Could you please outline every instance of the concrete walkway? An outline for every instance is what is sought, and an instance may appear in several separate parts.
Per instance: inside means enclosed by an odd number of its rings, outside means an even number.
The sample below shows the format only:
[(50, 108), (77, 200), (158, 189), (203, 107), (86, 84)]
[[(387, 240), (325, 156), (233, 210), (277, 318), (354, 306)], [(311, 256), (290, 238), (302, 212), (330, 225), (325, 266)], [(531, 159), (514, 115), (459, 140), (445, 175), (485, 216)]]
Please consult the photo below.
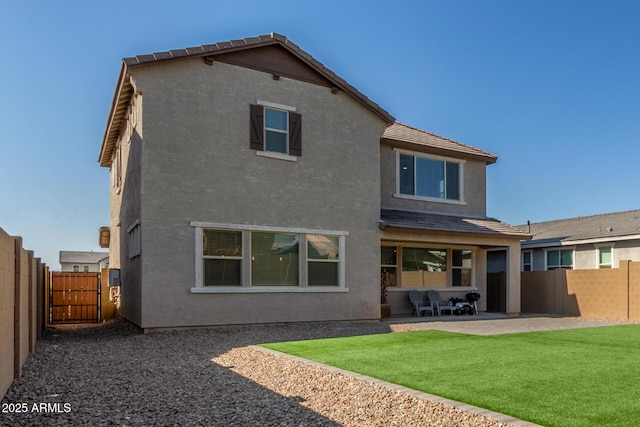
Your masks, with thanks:
[(554, 317), (547, 315), (525, 315), (515, 318), (511, 318), (503, 314), (482, 313), (472, 316), (456, 316), (397, 318), (384, 319), (383, 321), (389, 324), (392, 330), (397, 331), (420, 330), (428, 329), (475, 335), (492, 335), (581, 328), (615, 325), (629, 323), (622, 321), (586, 319), (575, 317)]

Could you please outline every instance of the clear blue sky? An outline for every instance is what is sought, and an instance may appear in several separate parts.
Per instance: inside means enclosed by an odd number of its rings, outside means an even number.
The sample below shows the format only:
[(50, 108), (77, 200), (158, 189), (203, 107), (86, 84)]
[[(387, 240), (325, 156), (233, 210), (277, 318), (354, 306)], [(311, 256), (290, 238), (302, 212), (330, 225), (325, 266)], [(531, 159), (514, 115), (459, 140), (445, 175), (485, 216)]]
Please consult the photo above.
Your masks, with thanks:
[(515, 224), (640, 208), (640, 1), (528, 0), (311, 1), (147, 1), (58, 1), (0, 0), (0, 40), (3, 46), (0, 73), (0, 227), (10, 234), (24, 236), (24, 245), (57, 270), (59, 250), (98, 250), (98, 227), (109, 224), (109, 170), (98, 167), (97, 158), (122, 58), (137, 55), (277, 32), (283, 34), (395, 116), (400, 121), (486, 150), (499, 156), (498, 163), (487, 167), (487, 215)]

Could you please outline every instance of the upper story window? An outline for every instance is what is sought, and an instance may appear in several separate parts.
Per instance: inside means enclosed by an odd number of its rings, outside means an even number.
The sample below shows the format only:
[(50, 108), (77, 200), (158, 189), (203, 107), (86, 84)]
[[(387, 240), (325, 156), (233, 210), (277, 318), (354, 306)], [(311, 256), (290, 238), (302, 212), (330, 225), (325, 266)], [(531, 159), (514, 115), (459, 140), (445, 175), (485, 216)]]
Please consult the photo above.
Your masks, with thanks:
[(462, 181), (462, 162), (435, 157), (431, 157), (398, 151), (398, 158), (397, 192), (401, 195), (424, 199), (460, 202), (462, 199), (461, 195)]
[(288, 112), (286, 111), (264, 107), (265, 121), (265, 150), (270, 151), (288, 154)]
[(250, 145), (251, 149), (258, 150), (258, 153), (273, 153), (278, 158), (282, 158), (286, 160), (295, 160), (295, 158), (302, 155), (301, 138), (301, 115), (297, 113), (295, 107), (289, 106), (263, 101), (258, 101), (258, 104), (250, 106)]

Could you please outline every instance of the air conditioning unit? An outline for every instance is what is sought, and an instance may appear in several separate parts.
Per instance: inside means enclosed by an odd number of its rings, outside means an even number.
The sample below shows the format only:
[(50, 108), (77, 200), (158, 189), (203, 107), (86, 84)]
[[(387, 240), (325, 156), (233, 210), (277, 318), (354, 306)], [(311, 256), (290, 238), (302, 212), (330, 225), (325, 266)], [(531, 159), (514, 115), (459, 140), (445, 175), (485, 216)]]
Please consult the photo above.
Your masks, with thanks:
[(108, 276), (109, 274), (108, 280), (109, 286), (119, 286), (121, 285), (120, 280), (120, 269), (109, 269)]

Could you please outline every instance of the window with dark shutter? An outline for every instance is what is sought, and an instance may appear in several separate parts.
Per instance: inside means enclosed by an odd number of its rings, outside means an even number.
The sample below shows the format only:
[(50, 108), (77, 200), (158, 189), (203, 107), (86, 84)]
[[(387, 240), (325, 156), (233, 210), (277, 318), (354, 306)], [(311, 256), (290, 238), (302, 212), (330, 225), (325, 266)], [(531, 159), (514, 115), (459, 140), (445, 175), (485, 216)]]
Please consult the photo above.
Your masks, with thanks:
[(286, 155), (298, 157), (302, 155), (301, 138), (301, 114), (294, 112), (287, 107), (276, 104), (254, 105), (250, 105), (250, 148), (258, 151), (265, 152), (281, 153)]
[(255, 105), (251, 104), (250, 107), (250, 148), (253, 149), (262, 151), (264, 148), (264, 110), (263, 106), (259, 105)]
[(301, 115), (293, 112), (289, 112), (289, 154), (293, 156), (302, 156), (301, 138)]

